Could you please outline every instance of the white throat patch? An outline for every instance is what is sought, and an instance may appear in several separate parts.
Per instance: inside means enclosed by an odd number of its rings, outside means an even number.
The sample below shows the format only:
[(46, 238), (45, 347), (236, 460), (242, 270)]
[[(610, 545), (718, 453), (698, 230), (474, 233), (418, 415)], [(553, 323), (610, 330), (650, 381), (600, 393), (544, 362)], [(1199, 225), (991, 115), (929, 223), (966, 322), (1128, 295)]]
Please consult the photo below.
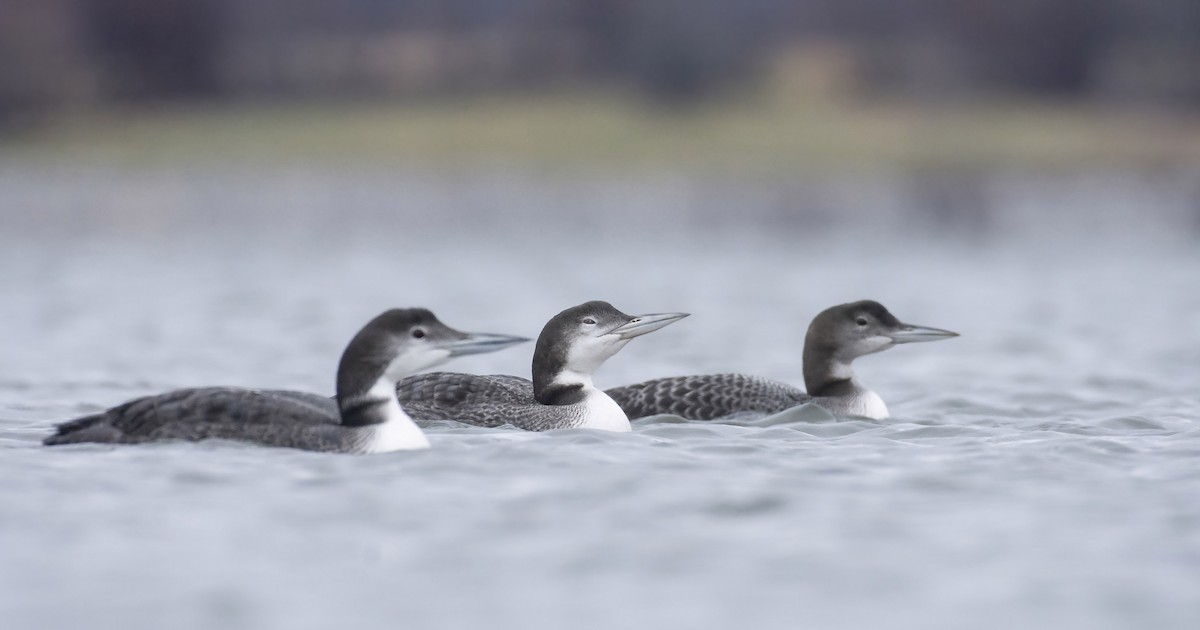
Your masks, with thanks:
[(366, 395), (371, 399), (386, 400), (384, 407), (386, 418), (384, 422), (363, 427), (362, 430), (368, 432), (364, 453), (372, 454), (406, 450), (423, 449), (429, 447), (428, 439), (421, 430), (403, 410), (396, 397), (394, 382), (386, 375), (376, 381)]

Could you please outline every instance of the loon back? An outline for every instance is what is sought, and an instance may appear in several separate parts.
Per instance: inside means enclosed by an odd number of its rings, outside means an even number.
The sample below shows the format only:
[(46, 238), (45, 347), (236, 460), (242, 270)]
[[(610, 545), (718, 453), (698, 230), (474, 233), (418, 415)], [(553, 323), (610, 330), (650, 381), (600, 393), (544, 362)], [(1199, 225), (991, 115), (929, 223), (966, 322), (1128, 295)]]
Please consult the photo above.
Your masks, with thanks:
[(136, 399), (101, 413), (61, 424), (44, 444), (55, 445), (89, 442), (124, 443), (128, 444), (167, 440), (227, 439), (252, 442), (264, 445), (334, 452), (367, 452), (369, 432), (348, 432), (341, 429), (337, 403), (321, 396), (298, 396), (296, 392), (214, 387), (183, 389)]
[(671, 414), (694, 420), (711, 420), (742, 412), (776, 413), (813, 399), (800, 389), (773, 380), (742, 374), (714, 374), (662, 378), (610, 389), (605, 392), (621, 406), (630, 419), (634, 419), (661, 414)]
[[(402, 406), (406, 408), (410, 405), (425, 405), (452, 408), (461, 408), (489, 402), (503, 402), (519, 404), (535, 404), (532, 382), (519, 377), (507, 375), (477, 375), (448, 372), (433, 372), (408, 377), (397, 383), (396, 394)], [(417, 420), (422, 418), (414, 415)]]
[[(613, 428), (598, 425), (588, 403), (577, 403), (569, 405), (547, 405), (507, 402), (491, 402), (455, 408), (416, 402), (404, 405), (407, 412), (417, 421), (451, 420), (484, 427), (496, 427), (508, 424), (527, 431), (543, 431), (567, 428), (605, 428), (628, 431), (628, 422), (622, 413), (619, 419), (625, 422), (624, 428), (617, 426)], [(613, 409), (619, 413), (619, 407), (610, 401)]]
[(626, 420), (617, 407), (600, 392), (594, 389), (582, 396), (580, 400), (569, 404), (547, 405), (536, 402), (532, 381), (509, 375), (479, 375), (439, 372), (408, 377), (397, 385), (397, 395), (405, 411), (417, 421), (452, 420), (478, 426), (493, 427), (509, 424), (525, 430), (538, 431), (586, 426), (606, 429), (606, 416), (617, 414), (622, 422)]

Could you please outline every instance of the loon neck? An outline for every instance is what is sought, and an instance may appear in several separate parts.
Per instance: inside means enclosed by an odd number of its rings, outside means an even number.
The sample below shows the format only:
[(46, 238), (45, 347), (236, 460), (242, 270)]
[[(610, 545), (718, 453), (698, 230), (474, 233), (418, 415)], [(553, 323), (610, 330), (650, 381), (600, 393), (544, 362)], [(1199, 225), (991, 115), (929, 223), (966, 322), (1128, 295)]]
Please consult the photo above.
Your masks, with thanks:
[(840, 413), (876, 419), (886, 419), (889, 415), (886, 406), (878, 395), (857, 380), (849, 361), (839, 359), (833, 349), (813, 344), (806, 344), (804, 356), (804, 376), (807, 393), (813, 397), (826, 399), (828, 402), (822, 404)]
[(851, 398), (867, 390), (856, 379), (852, 378), (845, 379), (836, 379), (826, 381), (816, 388), (808, 386), (807, 391), (810, 396), (828, 398)]
[(581, 402), (595, 389), (592, 380), (592, 365), (580, 366), (578, 360), (572, 362), (569, 348), (561, 344), (550, 343), (543, 337), (539, 338), (532, 361), (532, 380), (535, 399), (540, 403), (546, 405), (567, 405)]
[(429, 442), (423, 432), (402, 409), (395, 395), (395, 383), (385, 375), (379, 377), (372, 386), (364, 392), (347, 395), (339, 390), (338, 401), (342, 425), (358, 431), (365, 431), (365, 438), (358, 447), (365, 453), (382, 453), (403, 450), (428, 448)]
[(843, 391), (847, 388), (861, 387), (857, 382), (850, 361), (837, 357), (837, 348), (830, 344), (815, 342), (811, 338), (806, 341), (803, 356), (803, 373), (807, 394), (814, 396), (830, 396), (835, 391)]
[(382, 424), (389, 422), (412, 422), (399, 404), (394, 391), (395, 385), (384, 376), (380, 376), (365, 390), (360, 388), (356, 391), (347, 392), (340, 388), (337, 397), (342, 425), (350, 427), (359, 427)]
[(608, 394), (594, 386), (590, 377), (566, 372), (541, 390), (538, 402), (545, 405), (576, 405), (582, 407), (582, 421), (574, 426), (578, 428), (600, 429), (609, 431), (626, 432), (631, 430), (629, 418), (623, 409)]
[(607, 353), (595, 353), (588, 356), (573, 355), (569, 347), (549, 342), (543, 333), (534, 354), (532, 368), (534, 396), (538, 404), (550, 406), (577, 406), (582, 418), (570, 426), (624, 432), (631, 430), (628, 416), (610, 396), (595, 387), (592, 378), (593, 371), (617, 349)]
[(337, 399), (342, 425), (348, 427), (366, 427), (388, 425), (411, 427), (411, 431), (420, 437), (419, 442), (427, 443), (420, 430), (400, 406), (395, 394), (395, 384), (399, 373), (406, 370), (398, 367), (399, 357), (373, 354), (374, 347), (370, 340), (363, 341), (359, 336), (351, 342), (341, 359), (337, 375)]
[(535, 398), (540, 404), (549, 405), (566, 405), (575, 404), (583, 401), (587, 398), (601, 392), (595, 388), (590, 374), (583, 374), (564, 369), (552, 374), (543, 374), (540, 379), (535, 371), (534, 388)]

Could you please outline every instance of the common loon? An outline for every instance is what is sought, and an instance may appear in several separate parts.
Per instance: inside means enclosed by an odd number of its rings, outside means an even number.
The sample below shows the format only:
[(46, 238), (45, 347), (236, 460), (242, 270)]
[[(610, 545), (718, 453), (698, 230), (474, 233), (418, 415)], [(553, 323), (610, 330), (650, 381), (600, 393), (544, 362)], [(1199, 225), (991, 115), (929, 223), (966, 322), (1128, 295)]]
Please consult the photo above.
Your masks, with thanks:
[(401, 409), (393, 393), (396, 381), (410, 374), (440, 364), (453, 357), (499, 350), (529, 339), (514, 336), (461, 332), (442, 324), (428, 309), (390, 309), (372, 320), (355, 335), (343, 353), (338, 367), (336, 404), (327, 397), (300, 392), (219, 387), (185, 389), (139, 398), (97, 414), (62, 423), (43, 443), (53, 445), (87, 442), (138, 443), (165, 440), (229, 439), (270, 446), (332, 452), (364, 454), (426, 448), (429, 444), (424, 434)]
[(439, 372), (408, 377), (397, 384), (396, 393), (403, 407), (417, 420), (453, 420), (483, 426), (510, 424), (522, 429), (538, 431), (562, 428), (591, 428), (615, 431), (630, 431), (628, 417), (611, 398), (593, 385), (592, 374), (598, 367), (635, 337), (657, 330), (685, 317), (687, 313), (670, 313), (629, 316), (603, 301), (591, 301), (563, 311), (549, 320), (538, 337), (532, 363), (533, 382), (514, 376), (500, 375), (476, 375)]
[(887, 407), (879, 396), (856, 379), (850, 364), (858, 357), (879, 352), (903, 343), (934, 341), (959, 336), (950, 331), (901, 323), (884, 306), (874, 301), (859, 301), (827, 308), (814, 318), (806, 334), (803, 355), (803, 372), (807, 393), (789, 385), (764, 378), (742, 374), (693, 375), (658, 379), (606, 390), (631, 419), (660, 414), (671, 414), (690, 419), (707, 420), (742, 412), (775, 413), (803, 403), (814, 403), (838, 414), (876, 419), (888, 418)]

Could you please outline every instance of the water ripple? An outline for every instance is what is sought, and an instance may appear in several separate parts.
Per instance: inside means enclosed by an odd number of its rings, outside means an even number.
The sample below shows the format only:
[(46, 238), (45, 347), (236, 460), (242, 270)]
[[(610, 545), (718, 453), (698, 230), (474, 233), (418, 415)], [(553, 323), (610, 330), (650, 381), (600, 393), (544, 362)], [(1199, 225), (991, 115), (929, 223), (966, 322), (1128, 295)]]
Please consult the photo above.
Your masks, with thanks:
[[(402, 187), (323, 188), (304, 172), (286, 180), (305, 206), (377, 206), (370, 225), (349, 237), (281, 215), (240, 237), (205, 225), (239, 225), (237, 203), (213, 220), (208, 211), (233, 197), (279, 206), (254, 173), (238, 178), (240, 193), (218, 172), (170, 197), (206, 218), (162, 241), (84, 235), (59, 243), (25, 242), (0, 232), (5, 326), (0, 328), (0, 625), (6, 627), (293, 628), (341, 625), (488, 628), (696, 627), (1079, 628), (1200, 628), (1200, 557), (1200, 364), (1188, 360), (1200, 344), (1200, 327), (1178, 323), (1194, 310), (1200, 258), (1155, 250), (1124, 258), (1107, 251), (1031, 256), (1024, 249), (892, 250), (787, 239), (738, 246), (727, 235), (672, 245), (661, 237), (625, 257), (625, 228), (593, 238), (513, 242), (463, 231), (452, 249), (441, 239), (382, 228), (399, 199), (452, 213), (458, 203), (517, 211), (520, 204), (461, 185), (440, 193), (410, 174)], [(386, 307), (424, 303), (453, 325), (532, 336), (562, 306), (595, 296), (629, 309), (691, 310), (695, 318), (631, 343), (596, 375), (607, 386), (671, 374), (742, 370), (798, 380), (805, 321), (834, 301), (875, 296), (905, 319), (962, 330), (954, 342), (900, 347), (856, 362), (860, 378), (877, 389), (895, 416), (885, 421), (837, 418), (814, 406), (703, 423), (665, 415), (636, 421), (628, 435), (571, 430), (540, 433), (439, 422), (427, 426), (432, 449), (359, 458), (228, 443), (41, 447), (53, 423), (172, 386), (223, 384), (329, 391), (341, 345), (363, 320)], [(531, 349), (464, 358), (454, 370), (527, 374)], [(556, 196), (554, 207), (625, 202), (595, 186), (593, 194)], [(650, 182), (667, 203), (688, 206), (686, 186)], [(90, 208), (97, 173), (83, 169), (75, 203)], [(173, 185), (134, 177), (126, 192)], [(804, 290), (766, 292), (753, 277)]]

